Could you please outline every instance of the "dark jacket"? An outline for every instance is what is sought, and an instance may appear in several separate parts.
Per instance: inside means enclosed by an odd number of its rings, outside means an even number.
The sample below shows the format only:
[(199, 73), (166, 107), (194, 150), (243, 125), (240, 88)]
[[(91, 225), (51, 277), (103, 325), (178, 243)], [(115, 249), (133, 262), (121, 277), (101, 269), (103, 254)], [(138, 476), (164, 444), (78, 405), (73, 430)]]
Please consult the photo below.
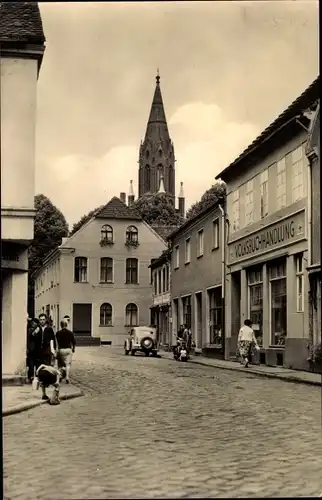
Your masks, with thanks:
[(70, 348), (75, 349), (76, 343), (76, 341), (73, 332), (66, 328), (63, 328), (56, 333), (56, 337), (58, 346), (58, 349), (66, 349)]
[(47, 355), (51, 353), (50, 342), (53, 341), (55, 350), (57, 346), (56, 338), (52, 327), (48, 326), (45, 327), (43, 331), (40, 325), (32, 334), (35, 344), (35, 351), (40, 354)]

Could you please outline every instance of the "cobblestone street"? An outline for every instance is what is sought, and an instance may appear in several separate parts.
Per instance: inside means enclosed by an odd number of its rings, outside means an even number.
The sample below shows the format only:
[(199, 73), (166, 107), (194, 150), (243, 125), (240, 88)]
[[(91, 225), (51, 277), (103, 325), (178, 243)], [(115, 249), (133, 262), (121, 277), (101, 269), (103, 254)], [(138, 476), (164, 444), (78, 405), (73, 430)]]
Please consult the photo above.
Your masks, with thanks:
[(41, 499), (79, 499), (141, 497), (230, 497), (319, 495), (322, 489), (321, 388), (296, 384), (192, 364), (182, 364), (166, 359), (124, 356), (122, 351), (106, 347), (78, 348), (74, 361), (72, 381), (86, 393), (84, 397), (69, 401), (63, 401), (59, 407), (42, 406), (4, 419), (4, 487), (6, 500)]

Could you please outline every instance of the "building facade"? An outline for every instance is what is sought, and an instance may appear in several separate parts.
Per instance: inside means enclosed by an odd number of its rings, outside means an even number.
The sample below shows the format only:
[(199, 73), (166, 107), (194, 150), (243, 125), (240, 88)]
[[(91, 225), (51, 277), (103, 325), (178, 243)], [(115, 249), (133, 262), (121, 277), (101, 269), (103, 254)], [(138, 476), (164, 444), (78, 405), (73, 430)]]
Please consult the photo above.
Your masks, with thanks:
[(321, 351), (321, 331), (322, 327), (321, 320), (321, 216), (321, 200), (320, 202), (321, 190), (320, 157), (320, 99), (315, 105), (311, 113), (311, 122), (306, 149), (306, 153), (309, 160), (310, 176), (310, 199), (309, 206), (311, 227), (309, 245), (309, 260), (308, 264), (309, 280), (309, 340), (311, 350), (310, 357), (313, 362), (315, 350), (319, 345)]
[(171, 257), (170, 252), (168, 249), (163, 252), (159, 258), (153, 259), (150, 266), (152, 278), (153, 289), (151, 311), (151, 325), (156, 325), (158, 341), (164, 348), (171, 346), (171, 325), (170, 321), (171, 309), (170, 288), (171, 276)]
[(41, 63), (45, 48), (45, 40), (38, 3), (2, 3), (0, 5), (0, 86), (1, 142), (1, 269), (2, 351), (3, 374), (11, 374), (23, 371), (25, 367), (26, 353), (27, 305), (28, 285), (28, 248), (34, 238), (35, 142), (37, 103), (37, 82)]
[(109, 203), (71, 237), (65, 239), (60, 247), (49, 255), (44, 265), (35, 275), (36, 292), (35, 301), (37, 315), (44, 311), (52, 316), (55, 328), (59, 326), (60, 319), (69, 314), (71, 320), (71, 328), (82, 343), (93, 343), (90, 338), (100, 339), (102, 343), (122, 347), (130, 326), (150, 325), (150, 311), (152, 288), (152, 281), (149, 266), (153, 256), (158, 255), (166, 248), (166, 244), (158, 234), (149, 226), (131, 209), (115, 196)]
[(261, 362), (274, 366), (279, 364), (294, 369), (308, 369), (308, 274), (307, 270), (308, 256), (308, 196), (309, 174), (308, 162), (305, 152), (309, 121), (303, 112), (317, 99), (319, 83), (319, 78), (255, 140), (236, 160), (217, 176), (227, 183), (227, 212), (229, 228), (226, 262), (226, 360), (235, 357), (238, 331), (246, 318), (251, 318), (261, 351)]
[(180, 326), (185, 324), (192, 332), (192, 337), (196, 344), (197, 350), (202, 351), (204, 355), (223, 356), (224, 342), (224, 310), (223, 305), (224, 290), (222, 286), (224, 269), (224, 247), (225, 235), (224, 208), (217, 203), (209, 207), (197, 216), (188, 220), (168, 237), (171, 249), (171, 305), (172, 339), (173, 343)]

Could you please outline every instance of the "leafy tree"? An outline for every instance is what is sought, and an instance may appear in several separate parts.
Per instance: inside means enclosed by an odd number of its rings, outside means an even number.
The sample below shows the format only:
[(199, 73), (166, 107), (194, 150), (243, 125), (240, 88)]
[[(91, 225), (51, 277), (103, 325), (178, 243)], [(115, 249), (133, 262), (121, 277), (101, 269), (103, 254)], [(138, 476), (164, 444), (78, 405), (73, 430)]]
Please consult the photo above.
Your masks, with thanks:
[(134, 209), (142, 218), (145, 222), (151, 225), (168, 226), (174, 226), (179, 225), (182, 221), (182, 219), (176, 211), (174, 206), (166, 195), (162, 194), (157, 194), (155, 195), (146, 195), (138, 199), (134, 204)]
[(41, 267), (47, 255), (55, 248), (61, 244), (62, 238), (68, 235), (68, 225), (64, 216), (60, 210), (43, 194), (35, 195), (34, 203), (36, 211), (34, 226), (34, 238), (28, 252), (29, 266), (29, 281), (28, 290), (29, 300), (28, 309), (30, 314), (34, 313), (33, 301), (34, 293), (34, 284), (31, 277), (34, 272)]
[(217, 201), (224, 201), (226, 194), (226, 184), (223, 182), (217, 182), (210, 187), (202, 196), (200, 200), (192, 205), (186, 214), (186, 218), (189, 219), (194, 217), (200, 213), (208, 207)]
[(74, 224), (72, 229), (69, 235), (70, 236), (77, 232), (79, 229), (93, 217), (95, 213), (102, 209), (104, 206), (105, 205), (101, 205), (101, 206), (93, 210), (92, 210), (87, 214), (83, 216), (82, 217), (78, 222)]

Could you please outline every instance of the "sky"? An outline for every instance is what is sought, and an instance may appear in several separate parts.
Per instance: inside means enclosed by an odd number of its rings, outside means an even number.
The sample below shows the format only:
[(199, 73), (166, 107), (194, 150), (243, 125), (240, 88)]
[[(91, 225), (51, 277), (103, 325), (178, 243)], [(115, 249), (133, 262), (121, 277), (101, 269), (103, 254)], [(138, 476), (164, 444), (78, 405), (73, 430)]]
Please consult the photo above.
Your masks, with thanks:
[(154, 91), (157, 67), (160, 71), (160, 81), (166, 115), (176, 154), (176, 182), (178, 195), (180, 182), (184, 182), (187, 209), (214, 183), (215, 176), (240, 154), (259, 133), (283, 111), (318, 75), (318, 3), (313, 0), (295, 1), (214, 2), (70, 3), (41, 3), (40, 7), (46, 39), (46, 49), (39, 77), (36, 146), (36, 192), (46, 195), (63, 213), (71, 226), (90, 210), (108, 202), (112, 197), (128, 191), (131, 178), (138, 193), (138, 157), (140, 141), (143, 140)]

